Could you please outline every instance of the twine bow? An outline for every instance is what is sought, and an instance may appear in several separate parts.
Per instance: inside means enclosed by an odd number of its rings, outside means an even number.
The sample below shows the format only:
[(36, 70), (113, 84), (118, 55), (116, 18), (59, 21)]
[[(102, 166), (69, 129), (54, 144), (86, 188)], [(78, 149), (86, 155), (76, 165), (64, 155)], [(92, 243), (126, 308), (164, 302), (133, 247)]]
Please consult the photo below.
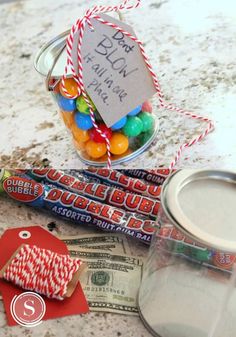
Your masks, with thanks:
[[(113, 28), (118, 31), (122, 32), (126, 36), (138, 44), (142, 55), (148, 69), (152, 77), (154, 85), (158, 95), (159, 101), (159, 108), (164, 108), (171, 111), (175, 111), (184, 115), (201, 121), (207, 123), (206, 129), (199, 135), (188, 142), (185, 143), (180, 146), (176, 154), (169, 167), (171, 169), (173, 169), (180, 158), (184, 149), (193, 145), (205, 138), (214, 128), (213, 122), (206, 117), (200, 116), (193, 113), (177, 107), (172, 104), (166, 103), (163, 98), (163, 94), (157, 77), (149, 61), (149, 59), (145, 52), (142, 42), (131, 34), (115, 24), (101, 18), (99, 14), (113, 12), (121, 12), (124, 10), (130, 10), (136, 8), (141, 4), (141, 0), (136, 0), (135, 4), (130, 4), (130, 0), (125, 0), (120, 5), (114, 6), (96, 6), (86, 11), (85, 15), (74, 24), (67, 39), (66, 45), (67, 55), (67, 60), (64, 74), (62, 78), (62, 87), (65, 94), (68, 98), (77, 98), (75, 96), (71, 96), (65, 87), (65, 80), (69, 68), (71, 69), (72, 75), (78, 86), (78, 96), (82, 94), (84, 99), (89, 107), (90, 115), (93, 125), (97, 132), (105, 139), (106, 143), (108, 159), (107, 160), (107, 169), (111, 168), (111, 161), (110, 142), (105, 133), (102, 132), (96, 122), (94, 113), (94, 109), (85, 90), (83, 79), (83, 69), (81, 51), (82, 42), (86, 24), (87, 24), (91, 30), (94, 30), (90, 19), (95, 19), (104, 24)], [(75, 67), (72, 57), (72, 51), (75, 35), (79, 31), (78, 45), (77, 43), (78, 71), (78, 76)]]

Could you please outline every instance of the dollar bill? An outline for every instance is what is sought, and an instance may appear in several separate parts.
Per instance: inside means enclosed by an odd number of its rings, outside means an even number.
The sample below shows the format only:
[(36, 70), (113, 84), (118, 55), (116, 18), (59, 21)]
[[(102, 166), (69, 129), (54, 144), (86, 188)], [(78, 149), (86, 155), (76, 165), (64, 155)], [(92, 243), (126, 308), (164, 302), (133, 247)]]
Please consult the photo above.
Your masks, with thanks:
[(86, 247), (86, 250), (108, 251), (112, 253), (120, 254), (124, 254), (131, 255), (130, 247), (129, 246), (128, 241), (125, 235), (115, 233), (108, 233), (104, 234), (91, 234), (72, 236), (60, 236), (59, 238), (67, 245), (68, 249), (75, 250), (81, 249), (81, 247)]
[(141, 281), (143, 261), (142, 259), (131, 256), (129, 245), (127, 239), (124, 235), (108, 233), (106, 234), (91, 234), (75, 236), (65, 236), (59, 238), (67, 245), (69, 252), (72, 257), (77, 257), (87, 263), (88, 268), (81, 276), (80, 281), (89, 305), (91, 311), (109, 312), (133, 315), (138, 315), (137, 302), (136, 303), (139, 286)]
[(109, 312), (116, 313), (134, 315), (138, 315), (137, 301), (137, 297), (142, 275), (142, 269), (143, 263), (142, 259), (124, 255), (118, 255), (106, 252), (99, 252), (84, 250), (73, 250), (69, 249), (70, 256), (79, 258), (87, 263), (87, 269), (81, 276), (80, 281), (91, 311)]

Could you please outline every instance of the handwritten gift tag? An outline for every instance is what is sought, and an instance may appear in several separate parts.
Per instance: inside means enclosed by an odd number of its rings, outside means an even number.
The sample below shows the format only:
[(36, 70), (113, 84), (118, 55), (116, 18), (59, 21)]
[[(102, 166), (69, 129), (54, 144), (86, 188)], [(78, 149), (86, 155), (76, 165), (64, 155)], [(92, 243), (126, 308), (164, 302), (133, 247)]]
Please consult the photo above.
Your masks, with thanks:
[[(81, 49), (83, 70), (83, 79), (86, 90), (91, 98), (107, 126), (110, 127), (135, 108), (156, 93), (152, 78), (140, 51), (139, 45), (121, 32), (100, 22), (95, 19), (90, 19), (94, 30), (92, 32), (87, 23), (85, 30)], [(113, 18), (107, 15), (101, 14), (103, 19), (113, 23), (135, 36), (133, 29), (128, 25)], [(72, 52), (72, 57), (76, 69), (78, 69), (77, 53), (78, 35), (77, 33)]]

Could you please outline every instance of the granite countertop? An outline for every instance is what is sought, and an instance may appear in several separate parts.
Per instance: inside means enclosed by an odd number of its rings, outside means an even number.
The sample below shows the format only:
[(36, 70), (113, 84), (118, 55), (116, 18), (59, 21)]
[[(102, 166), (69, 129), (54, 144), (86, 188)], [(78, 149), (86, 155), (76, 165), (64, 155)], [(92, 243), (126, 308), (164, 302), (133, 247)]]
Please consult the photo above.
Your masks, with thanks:
[[(44, 322), (35, 328), (25, 328), (20, 326), (12, 327), (7, 326), (2, 300), (0, 302), (0, 337), (87, 337), (91, 337), (95, 336), (100, 337), (106, 336), (113, 337), (152, 337), (145, 328), (138, 316), (133, 316), (105, 313), (94, 312), (81, 316), (70, 316), (63, 318), (53, 320), (49, 320)], [(56, 223), (56, 228), (51, 233), (65, 235), (73, 235), (89, 233), (94, 233), (95, 229), (91, 228), (79, 227), (70, 223), (31, 208), (13, 201), (13, 200), (1, 195), (0, 198), (0, 237), (3, 231), (10, 227), (28, 226), (38, 224), (46, 228), (48, 224), (52, 221)], [(132, 253), (139, 256), (146, 256), (148, 249), (144, 245), (131, 239), (129, 242)], [(100, 230), (96, 233), (102, 233)]]
[[(235, 112), (236, 100), (236, 64), (235, 60), (236, 6), (234, 0), (223, 1), (219, 0), (145, 0), (140, 9), (125, 13), (125, 20), (134, 26), (138, 37), (145, 43), (145, 47), (161, 83), (167, 101), (200, 114), (208, 116), (215, 121), (216, 130), (200, 143), (185, 152), (179, 166), (184, 167), (207, 167), (236, 168), (235, 128), (236, 116)], [(44, 87), (43, 79), (37, 74), (33, 67), (34, 57), (40, 46), (68, 28), (83, 14), (88, 5), (87, 0), (61, 0), (55, 1), (17, 0), (16, 2), (2, 3), (0, 13), (0, 26), (1, 30), (0, 59), (1, 78), (0, 87), (0, 132), (1, 136), (0, 149), (0, 159), (1, 167), (25, 167), (47, 165), (55, 166), (59, 168), (83, 168), (74, 150), (69, 136), (58, 116), (57, 108)], [(205, 125), (198, 123), (173, 112), (156, 110), (159, 119), (160, 129), (155, 144), (138, 159), (123, 165), (130, 168), (168, 166), (179, 145), (199, 133)], [(92, 1), (88, 4), (107, 4), (105, 0)], [(118, 3), (113, 0), (109, 4)]]

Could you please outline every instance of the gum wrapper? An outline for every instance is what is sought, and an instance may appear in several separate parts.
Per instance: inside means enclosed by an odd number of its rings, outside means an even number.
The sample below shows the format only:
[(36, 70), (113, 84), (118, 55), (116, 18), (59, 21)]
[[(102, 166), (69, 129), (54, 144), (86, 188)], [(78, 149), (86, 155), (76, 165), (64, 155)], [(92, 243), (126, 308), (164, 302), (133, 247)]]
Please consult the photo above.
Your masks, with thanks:
[(99, 180), (100, 183), (112, 184), (112, 185), (122, 189), (129, 192), (134, 193), (141, 194), (151, 198), (160, 200), (161, 186), (155, 185), (150, 185), (138, 179), (132, 178), (116, 170), (102, 169), (94, 169), (90, 168), (92, 169), (83, 170), (83, 174), (89, 177), (92, 177)]
[(122, 173), (128, 175), (128, 176), (133, 178), (137, 178), (141, 180), (146, 183), (158, 185), (158, 186), (162, 185), (171, 173), (171, 170), (169, 169), (162, 169), (150, 170), (136, 169), (133, 169), (129, 170), (118, 170)]
[(160, 241), (160, 248), (169, 251), (174, 251), (175, 255), (180, 256), (193, 262), (198, 262), (199, 264), (203, 264), (208, 267), (226, 272), (231, 272), (236, 256), (228, 253), (220, 252), (210, 249), (185, 237), (182, 233), (169, 224), (169, 226), (165, 225), (167, 226), (162, 227), (157, 234), (157, 238), (163, 238), (163, 241)]
[(69, 175), (62, 171), (54, 169), (50, 169), (36, 169), (25, 172), (30, 175), (33, 179), (38, 180), (46, 184), (52, 184), (64, 189), (83, 195), (93, 200), (100, 202), (104, 202), (109, 205), (124, 209), (124, 210), (142, 214), (146, 216), (151, 217), (155, 219), (158, 213), (160, 202), (157, 200), (153, 199), (137, 194), (127, 192), (120, 189), (105, 185), (91, 182), (91, 183), (84, 181), (83, 177), (78, 178), (71, 175)]
[(126, 234), (140, 240), (145, 243), (150, 243), (156, 225), (156, 223), (143, 215), (131, 212), (127, 212), (120, 208), (113, 207), (106, 204), (95, 201), (75, 193), (55, 187), (43, 184), (35, 181), (29, 178), (18, 176), (10, 176), (1, 183), (3, 189), (11, 198), (31, 206), (48, 211), (65, 219), (72, 221), (76, 224), (87, 225), (92, 225), (105, 231), (118, 232)]

